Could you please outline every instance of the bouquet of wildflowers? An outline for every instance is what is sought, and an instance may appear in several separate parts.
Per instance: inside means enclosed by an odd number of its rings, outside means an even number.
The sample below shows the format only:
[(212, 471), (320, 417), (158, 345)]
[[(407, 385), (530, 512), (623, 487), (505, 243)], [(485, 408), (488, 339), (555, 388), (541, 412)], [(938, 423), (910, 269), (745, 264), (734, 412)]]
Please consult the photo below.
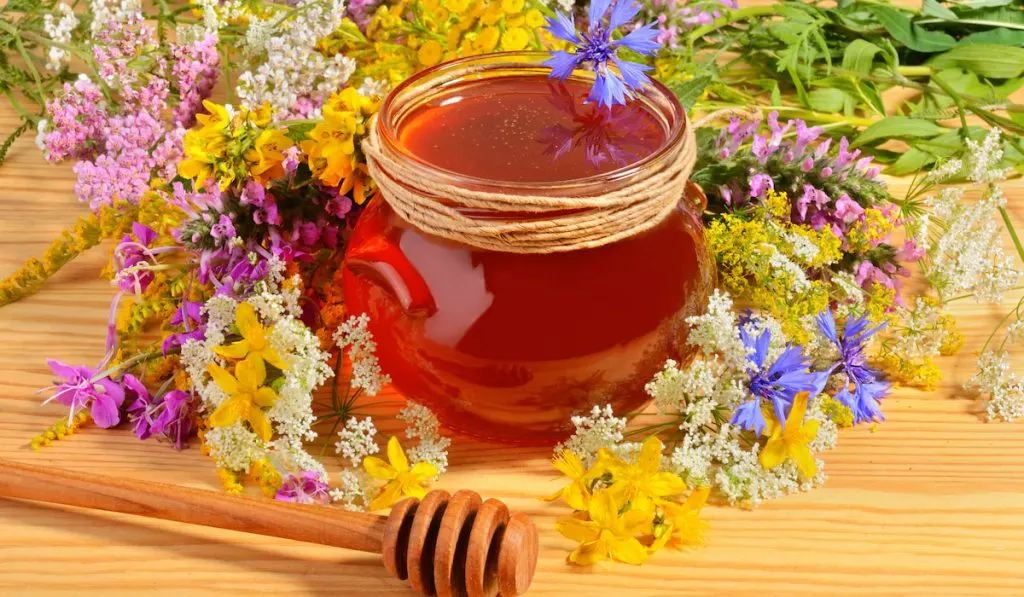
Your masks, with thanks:
[[(32, 130), (47, 161), (73, 163), (76, 195), (88, 212), (41, 256), (0, 282), (0, 306), (36, 292), (64, 263), (107, 240), (112, 296), (104, 357), (96, 364), (49, 363), (56, 379), (46, 400), (62, 404), (68, 412), (31, 442), (38, 449), (86, 426), (130, 426), (140, 440), (164, 442), (174, 450), (196, 445), (211, 458), (227, 490), (240, 492), (247, 477), (276, 499), (366, 509), (386, 508), (404, 496), (419, 497), (447, 468), (449, 443), (429, 409), (408, 401), (399, 413), (406, 439), (380, 437), (371, 413), (388, 378), (377, 361), (366, 314), (347, 313), (335, 275), (353, 225), (374, 189), (360, 145), (386, 91), (416, 72), (445, 60), (493, 51), (547, 50), (554, 78), (584, 67), (596, 73), (590, 100), (604, 108), (627, 101), (653, 77), (667, 84), (694, 113), (701, 149), (693, 179), (707, 192), (706, 239), (720, 271), (720, 286), (703, 315), (689, 319), (689, 340), (700, 352), (692, 363), (669, 362), (647, 386), (654, 412), (616, 413), (600, 406), (572, 418), (577, 433), (555, 450), (553, 463), (568, 481), (551, 499), (571, 508), (557, 530), (578, 544), (568, 558), (581, 566), (608, 559), (638, 564), (658, 549), (697, 545), (704, 527), (698, 513), (708, 500), (750, 506), (825, 482), (821, 453), (835, 446), (841, 427), (882, 422), (884, 400), (896, 382), (930, 388), (940, 377), (935, 358), (959, 351), (962, 341), (945, 306), (962, 299), (996, 302), (1018, 286), (1024, 255), (998, 182), (1024, 171), (1019, 106), (1007, 98), (1024, 83), (1024, 60), (1008, 34), (979, 31), (967, 21), (1012, 25), (1015, 17), (988, 6), (931, 2), (928, 14), (871, 0), (853, 0), (832, 8), (791, 0), (741, 9), (731, 0), (596, 0), (586, 8), (565, 0), (234, 0), (160, 1), (150, 10), (137, 0), (11, 0), (0, 11), (0, 87), (24, 121), (0, 146), (0, 163), (15, 138)], [(985, 396), (989, 417), (1008, 420), (1024, 416), (1024, 380), (1010, 369), (1008, 350), (1024, 336), (1019, 302), (990, 337), (967, 389)], [(892, 197), (880, 169), (915, 178), (906, 197)], [(889, 116), (879, 94), (896, 87), (917, 93)], [(914, 294), (904, 281), (920, 271), (928, 285)], [(980, 189), (980, 201), (968, 201), (958, 186), (962, 182)], [(1006, 226), (1016, 252), (1003, 251), (998, 233)], [(337, 459), (323, 458), (333, 442)], [(970, 114), (988, 126), (969, 125)]]

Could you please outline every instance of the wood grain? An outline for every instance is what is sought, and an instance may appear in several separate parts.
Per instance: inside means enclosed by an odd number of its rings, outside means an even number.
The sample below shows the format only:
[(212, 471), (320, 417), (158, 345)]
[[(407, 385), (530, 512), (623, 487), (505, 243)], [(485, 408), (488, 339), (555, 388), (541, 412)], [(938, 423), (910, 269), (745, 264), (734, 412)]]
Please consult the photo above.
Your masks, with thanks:
[[(967, 342), (961, 354), (941, 361), (945, 379), (935, 393), (900, 388), (884, 405), (886, 424), (843, 431), (838, 449), (824, 456), (829, 479), (824, 488), (771, 502), (754, 511), (709, 506), (707, 544), (703, 549), (681, 553), (661, 552), (641, 568), (618, 564), (588, 570), (569, 567), (563, 560), (573, 545), (555, 532), (553, 522), (567, 510), (536, 499), (559, 487), (545, 449), (514, 449), (457, 439), (450, 454), (451, 468), (438, 485), (449, 490), (471, 488), (535, 519), (540, 533), (540, 560), (530, 595), (662, 596), (724, 594), (965, 595), (1024, 595), (1024, 424), (985, 424), (978, 401), (958, 389), (972, 371), (976, 354), (991, 329), (1019, 298), (1017, 293), (1000, 308), (963, 302), (953, 309)], [(0, 595), (205, 595), (234, 593), (288, 595), (411, 595), (409, 589), (379, 565), (379, 556), (221, 530), (28, 502), (0, 500)], [(89, 429), (34, 454), (27, 441), (62, 415), (59, 406), (42, 406), (34, 391), (50, 383), (47, 356), (74, 363), (94, 363), (103, 352), (102, 326), (113, 290), (97, 277), (108, 247), (95, 249), (63, 270), (35, 296), (0, 310), (0, 456), (27, 463), (212, 489), (219, 485), (210, 462), (195, 449), (178, 452), (154, 441), (140, 442), (126, 429), (107, 431)], [(58, 232), (86, 210), (74, 199), (71, 167), (46, 165), (28, 135), (17, 141), (0, 173), (0, 275), (9, 274), (28, 257), (39, 254)], [(1024, 220), (1024, 182), (1008, 184), (1009, 206), (1018, 225)], [(0, 109), (0, 133), (13, 130), (17, 122), (8, 110)]]

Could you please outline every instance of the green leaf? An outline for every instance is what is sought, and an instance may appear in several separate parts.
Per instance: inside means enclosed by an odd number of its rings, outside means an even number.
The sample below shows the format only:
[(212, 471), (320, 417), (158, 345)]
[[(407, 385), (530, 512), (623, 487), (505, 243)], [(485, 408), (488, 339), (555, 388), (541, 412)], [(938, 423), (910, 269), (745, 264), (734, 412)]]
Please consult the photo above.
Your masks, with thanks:
[(953, 47), (956, 43), (956, 39), (945, 33), (927, 30), (922, 27), (912, 23), (906, 15), (898, 10), (886, 5), (873, 5), (869, 8), (879, 21), (892, 36), (901, 43), (912, 50), (927, 53), (941, 52)]
[(1024, 30), (1018, 30), (1003, 28), (995, 28), (970, 34), (961, 39), (957, 45), (960, 46), (974, 44), (993, 44), (1011, 46), (1020, 46), (1024, 45)]
[(925, 15), (950, 20), (956, 20), (958, 17), (954, 12), (944, 6), (937, 0), (924, 0), (922, 6), (922, 13)]
[(853, 99), (847, 93), (840, 89), (836, 88), (827, 87), (813, 90), (809, 94), (808, 98), (810, 107), (815, 111), (824, 112), (841, 112), (847, 99)]
[(890, 116), (873, 124), (862, 132), (851, 145), (855, 147), (881, 140), (894, 139), (930, 138), (941, 134), (949, 130), (928, 120), (916, 119), (903, 116)]
[(882, 49), (871, 43), (861, 39), (855, 39), (847, 47), (844, 53), (842, 64), (843, 69), (864, 74), (870, 73), (875, 55), (883, 51)]
[(690, 110), (712, 80), (712, 76), (702, 75), (680, 83), (671, 85), (670, 89), (675, 93), (686, 110)]
[(915, 148), (911, 148), (892, 164), (885, 169), (883, 173), (894, 176), (901, 176), (911, 174), (919, 171), (936, 161), (935, 157), (928, 153)]
[(1016, 0), (968, 0), (962, 4), (966, 8), (977, 9), (982, 8), (997, 7), (1008, 6)]
[(930, 60), (928, 65), (936, 69), (943, 69), (953, 67), (961, 67), (982, 76), (991, 78), (1004, 79), (1015, 77), (1024, 72), (1024, 48), (987, 44), (972, 44), (956, 47)]

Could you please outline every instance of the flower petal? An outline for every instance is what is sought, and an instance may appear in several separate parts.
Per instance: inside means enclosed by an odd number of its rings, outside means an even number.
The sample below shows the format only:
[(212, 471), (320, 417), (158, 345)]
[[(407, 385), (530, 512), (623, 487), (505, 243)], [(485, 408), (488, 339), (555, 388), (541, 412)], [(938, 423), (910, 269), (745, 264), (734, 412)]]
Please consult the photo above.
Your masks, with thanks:
[(118, 406), (116, 402), (108, 396), (101, 394), (94, 394), (90, 411), (93, 419), (99, 428), (109, 428), (117, 425), (120, 421), (120, 415)]
[(263, 359), (258, 354), (251, 354), (236, 365), (235, 370), (239, 388), (243, 390), (247, 390), (254, 393), (263, 383), (266, 379), (266, 371)]
[(781, 440), (770, 439), (764, 448), (760, 453), (759, 460), (764, 469), (769, 470), (779, 465), (786, 459), (787, 455), (786, 444)]
[(582, 543), (595, 541), (600, 536), (601, 528), (596, 522), (581, 519), (574, 516), (570, 516), (559, 519), (556, 523), (556, 530), (565, 537), (574, 541)]
[(420, 481), (427, 481), (438, 476), (439, 472), (436, 466), (432, 463), (424, 461), (415, 463), (410, 471), (410, 475), (414, 478)]
[(658, 472), (661, 467), (663, 444), (659, 438), (655, 435), (650, 435), (643, 443), (637, 459), (637, 466), (645, 476), (649, 476)]
[(236, 319), (235, 323), (244, 339), (252, 341), (264, 340), (264, 331), (262, 326), (252, 305), (246, 302), (242, 302), (237, 306), (235, 315)]
[(402, 496), (402, 486), (398, 482), (392, 481), (383, 487), (381, 493), (374, 498), (368, 507), (370, 511), (389, 508), (395, 504)]
[(653, 22), (635, 29), (612, 44), (626, 47), (638, 53), (648, 55), (652, 55), (659, 50), (663, 45), (655, 40), (660, 32), (656, 29), (656, 23)]
[(595, 494), (590, 501), (589, 507), (588, 511), (591, 519), (603, 528), (614, 528), (618, 518), (618, 507), (613, 496), (613, 492), (608, 489), (604, 489)]
[(590, 4), (588, 14), (589, 27), (591, 31), (595, 30), (606, 13), (612, 0), (593, 0)]
[(582, 482), (577, 481), (564, 488), (561, 494), (566, 504), (575, 510), (587, 511), (590, 498), (590, 494), (584, 486)]
[(224, 427), (232, 425), (238, 422), (241, 418), (243, 407), (245, 406), (244, 402), (235, 398), (230, 398), (222, 403), (208, 418), (208, 422), (211, 427)]
[(250, 342), (244, 339), (225, 346), (218, 346), (213, 349), (216, 354), (229, 358), (238, 359), (244, 358), (249, 352), (250, 348)]
[(207, 371), (218, 387), (230, 396), (238, 393), (238, 384), (236, 379), (225, 369), (219, 365), (211, 363), (207, 367)]
[(632, 20), (637, 14), (641, 7), (638, 3), (633, 0), (618, 0), (613, 6), (609, 19), (608, 30), (612, 31)]
[(408, 460), (400, 443), (396, 436), (392, 436), (389, 440), (387, 447), (387, 451), (388, 459), (391, 465), (396, 471), (402, 472), (410, 470)]
[(582, 462), (577, 454), (571, 450), (564, 450), (557, 457), (553, 459), (552, 464), (555, 468), (571, 479), (575, 480), (581, 478), (585, 472)]
[(273, 435), (273, 431), (269, 421), (260, 408), (250, 407), (247, 414), (247, 419), (256, 435), (264, 442), (269, 442)]
[(636, 90), (641, 88), (651, 81), (645, 72), (652, 69), (650, 66), (630, 61), (621, 60), (614, 56), (612, 60), (617, 67), (627, 88)]
[(260, 353), (264, 360), (282, 371), (286, 371), (290, 364), (280, 356), (276, 350), (268, 346), (261, 351)]
[(394, 480), (397, 476), (397, 471), (389, 464), (380, 458), (373, 456), (366, 456), (363, 461), (363, 467), (370, 476), (376, 479), (383, 480)]
[(549, 76), (561, 80), (565, 80), (577, 67), (579, 63), (579, 57), (575, 54), (564, 51), (555, 51), (550, 58), (543, 63), (546, 66), (550, 67), (552, 71)]
[(558, 38), (574, 44), (580, 44), (581, 42), (572, 18), (568, 15), (556, 10), (555, 17), (547, 17), (547, 27), (545, 27), (551, 34)]
[(588, 566), (605, 560), (609, 558), (607, 543), (601, 540), (597, 540), (583, 543), (570, 553), (568, 557), (569, 561), (581, 566)]
[(817, 472), (817, 466), (813, 455), (810, 449), (805, 445), (791, 445), (789, 451), (789, 456), (795, 463), (802, 476), (809, 479), (814, 477)]
[(624, 535), (635, 536), (641, 534), (650, 534), (653, 517), (653, 511), (648, 510), (644, 511), (640, 510), (629, 510), (622, 515), (620, 521), (620, 528), (616, 530), (619, 534)]
[(684, 482), (678, 475), (668, 472), (662, 472), (654, 475), (647, 481), (647, 489), (649, 494), (656, 497), (662, 497), (681, 494), (685, 491), (686, 487)]
[(607, 539), (609, 553), (612, 559), (628, 564), (639, 565), (643, 563), (647, 559), (648, 553), (641, 543), (634, 537), (622, 538), (624, 537), (613, 537)]
[(271, 387), (260, 387), (253, 396), (253, 400), (257, 406), (267, 408), (272, 406), (279, 396)]

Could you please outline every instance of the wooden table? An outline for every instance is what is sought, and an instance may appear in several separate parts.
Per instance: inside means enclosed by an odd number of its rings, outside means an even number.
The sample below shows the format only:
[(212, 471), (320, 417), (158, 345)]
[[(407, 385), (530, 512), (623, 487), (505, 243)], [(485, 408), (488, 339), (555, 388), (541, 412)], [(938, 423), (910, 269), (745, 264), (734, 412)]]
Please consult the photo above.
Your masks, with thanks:
[[(961, 355), (941, 361), (946, 378), (937, 393), (900, 389), (882, 405), (889, 421), (873, 430), (867, 426), (843, 431), (838, 449), (825, 455), (829, 480), (822, 489), (769, 502), (755, 511), (709, 506), (707, 546), (694, 552), (660, 552), (641, 568), (615, 564), (589, 570), (567, 566), (563, 560), (573, 545), (554, 530), (554, 521), (568, 510), (536, 499), (559, 486), (544, 449), (514, 449), (457, 440), (450, 454), (451, 470), (437, 485), (446, 488), (472, 488), (533, 516), (541, 532), (541, 557), (532, 595), (823, 594), (1024, 595), (1024, 424), (986, 424), (979, 414), (980, 404), (958, 389), (973, 369), (976, 350), (1006, 310), (964, 303), (954, 309), (967, 342)], [(196, 594), (411, 595), (404, 585), (390, 578), (373, 555), (138, 518), (0, 499), (0, 595), (104, 594)], [(100, 359), (111, 287), (97, 276), (109, 247), (95, 249), (64, 269), (34, 297), (0, 309), (0, 457), (43, 465), (220, 490), (212, 463), (195, 448), (179, 453), (156, 441), (138, 442), (128, 428), (106, 431), (93, 428), (34, 453), (27, 442), (66, 411), (55, 405), (43, 407), (34, 392), (52, 381), (45, 359), (91, 364)], [(74, 198), (71, 167), (46, 165), (29, 134), (18, 141), (0, 172), (0, 275), (7, 275), (28, 258), (40, 253), (57, 233), (87, 209)], [(1024, 220), (1024, 184), (1017, 181), (1008, 192), (1017, 221)], [(17, 124), (10, 111), (0, 108), (0, 131), (11, 131)]]

